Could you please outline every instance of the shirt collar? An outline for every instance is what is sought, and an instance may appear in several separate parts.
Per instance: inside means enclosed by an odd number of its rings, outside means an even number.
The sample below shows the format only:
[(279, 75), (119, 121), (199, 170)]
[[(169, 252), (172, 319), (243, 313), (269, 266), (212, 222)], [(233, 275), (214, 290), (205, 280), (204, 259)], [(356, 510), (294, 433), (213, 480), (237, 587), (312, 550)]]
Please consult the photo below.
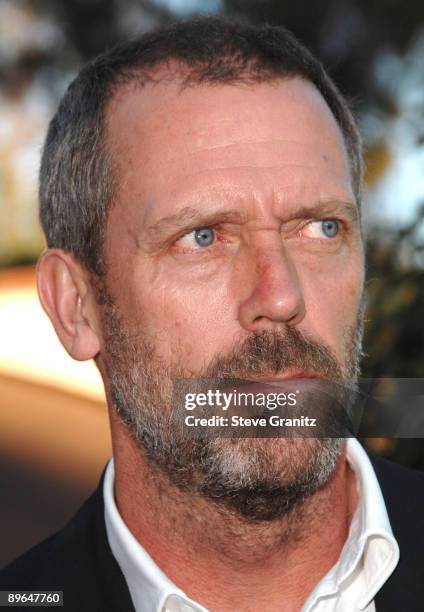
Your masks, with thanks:
[[(351, 530), (346, 544), (353, 542), (358, 542), (358, 560), (363, 557), (363, 566), (364, 594), (358, 602), (359, 609), (364, 609), (372, 600), (394, 570), (398, 563), (400, 555), (398, 544), (393, 534), (383, 496), (378, 480), (367, 453), (356, 439), (350, 438), (347, 445), (347, 459), (355, 472), (358, 480), (359, 501), (358, 506), (358, 526), (352, 521)], [(357, 535), (355, 529), (359, 530)]]
[(125, 578), (133, 601), (136, 612), (161, 612), (165, 609), (175, 612), (208, 612), (205, 608), (197, 604), (186, 596), (184, 592), (176, 587), (159, 568), (150, 556), (128, 529), (120, 515), (114, 499), (114, 462), (111, 458), (106, 470), (103, 488), (106, 530), (109, 543), (113, 554), (118, 563)]
[(380, 486), (368, 455), (356, 439), (348, 438), (346, 445), (346, 457), (357, 478), (358, 504), (351, 522), (349, 532), (338, 561), (322, 579), (308, 598), (303, 610), (310, 610), (318, 600), (336, 594), (359, 571), (361, 585), (356, 605), (359, 610), (365, 610), (394, 570), (399, 560), (399, 546), (393, 534)]
[[(357, 603), (360, 610), (365, 609), (394, 570), (399, 560), (399, 547), (393, 535), (381, 490), (371, 463), (365, 451), (356, 439), (349, 438), (346, 445), (346, 457), (356, 475), (359, 501), (351, 523), (349, 534), (338, 561), (318, 584), (308, 598), (302, 610), (310, 610), (319, 599), (333, 595), (353, 574), (361, 563), (361, 595)], [(172, 612), (207, 612), (207, 610), (189, 598), (168, 579), (141, 545), (133, 536), (121, 518), (114, 499), (114, 464), (111, 458), (106, 470), (103, 488), (107, 537), (113, 554), (125, 577), (135, 608), (137, 612), (161, 612), (166, 609)]]

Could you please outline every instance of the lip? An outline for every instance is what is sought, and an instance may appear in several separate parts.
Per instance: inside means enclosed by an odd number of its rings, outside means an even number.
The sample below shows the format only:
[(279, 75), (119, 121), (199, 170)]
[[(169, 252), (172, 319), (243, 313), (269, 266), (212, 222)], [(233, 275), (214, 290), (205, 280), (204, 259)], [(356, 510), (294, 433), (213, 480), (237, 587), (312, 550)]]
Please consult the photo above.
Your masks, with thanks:
[(318, 378), (319, 376), (316, 372), (300, 371), (288, 371), (290, 372), (285, 372), (280, 375), (272, 376), (263, 375), (257, 376), (249, 376), (248, 379), (253, 382), (277, 382), (290, 380), (295, 379), (303, 379)]

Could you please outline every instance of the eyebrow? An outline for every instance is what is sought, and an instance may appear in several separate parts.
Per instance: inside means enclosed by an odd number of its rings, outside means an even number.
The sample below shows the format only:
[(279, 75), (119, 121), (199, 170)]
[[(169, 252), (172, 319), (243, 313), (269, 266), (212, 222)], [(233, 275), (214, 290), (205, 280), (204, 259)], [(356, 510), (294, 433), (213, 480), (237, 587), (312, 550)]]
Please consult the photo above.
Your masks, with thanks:
[(302, 206), (293, 212), (292, 218), (307, 217), (318, 217), (329, 216), (341, 211), (348, 215), (352, 222), (358, 222), (359, 218), (359, 212), (357, 204), (351, 201), (343, 200), (334, 198), (336, 199), (325, 200), (319, 201), (311, 205)]
[(246, 215), (242, 211), (234, 209), (230, 210), (206, 211), (187, 206), (176, 213), (162, 218), (152, 225), (146, 228), (137, 239), (138, 246), (153, 246), (180, 232), (190, 228), (211, 226), (220, 223), (244, 223), (246, 220)]
[[(159, 248), (168, 240), (175, 237), (178, 233), (188, 231), (197, 227), (206, 227), (215, 225), (219, 223), (225, 223), (244, 224), (247, 220), (246, 214), (238, 209), (207, 211), (187, 206), (176, 213), (162, 218), (142, 231), (136, 238), (137, 246), (147, 250)], [(298, 208), (290, 215), (290, 219), (306, 217), (323, 217), (332, 215), (341, 209), (348, 215), (353, 222), (357, 222), (359, 218), (358, 207), (354, 202), (337, 199), (331, 199), (317, 202), (311, 205), (306, 205)]]

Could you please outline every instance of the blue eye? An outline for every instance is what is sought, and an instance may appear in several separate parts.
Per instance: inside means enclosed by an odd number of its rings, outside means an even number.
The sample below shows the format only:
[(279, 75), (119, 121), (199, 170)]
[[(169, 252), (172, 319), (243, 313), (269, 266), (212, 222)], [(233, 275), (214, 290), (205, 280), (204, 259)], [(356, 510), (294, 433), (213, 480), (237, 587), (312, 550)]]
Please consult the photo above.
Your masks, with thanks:
[(336, 236), (339, 230), (339, 224), (337, 220), (331, 219), (326, 219), (321, 222), (321, 228), (324, 235), (329, 238), (332, 238)]
[(215, 236), (214, 230), (206, 227), (207, 228), (201, 228), (194, 231), (194, 239), (198, 246), (204, 247), (208, 247), (214, 242)]

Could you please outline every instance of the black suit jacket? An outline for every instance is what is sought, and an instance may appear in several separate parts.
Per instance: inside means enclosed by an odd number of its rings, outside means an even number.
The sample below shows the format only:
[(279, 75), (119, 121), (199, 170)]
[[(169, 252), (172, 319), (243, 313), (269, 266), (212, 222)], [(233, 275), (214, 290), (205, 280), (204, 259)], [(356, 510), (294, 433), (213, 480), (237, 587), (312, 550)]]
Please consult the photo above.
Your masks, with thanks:
[[(103, 476), (97, 489), (72, 520), (60, 531), (32, 549), (3, 570), (0, 574), (0, 590), (14, 589), (19, 590), (64, 590), (64, 610), (71, 612), (130, 612), (134, 610), (125, 579), (110, 549), (106, 535), (102, 489)], [(386, 503), (393, 531), (400, 548), (400, 561), (394, 572), (376, 596), (375, 603), (377, 612), (424, 612), (424, 473), (409, 470), (377, 457), (371, 457)]]

